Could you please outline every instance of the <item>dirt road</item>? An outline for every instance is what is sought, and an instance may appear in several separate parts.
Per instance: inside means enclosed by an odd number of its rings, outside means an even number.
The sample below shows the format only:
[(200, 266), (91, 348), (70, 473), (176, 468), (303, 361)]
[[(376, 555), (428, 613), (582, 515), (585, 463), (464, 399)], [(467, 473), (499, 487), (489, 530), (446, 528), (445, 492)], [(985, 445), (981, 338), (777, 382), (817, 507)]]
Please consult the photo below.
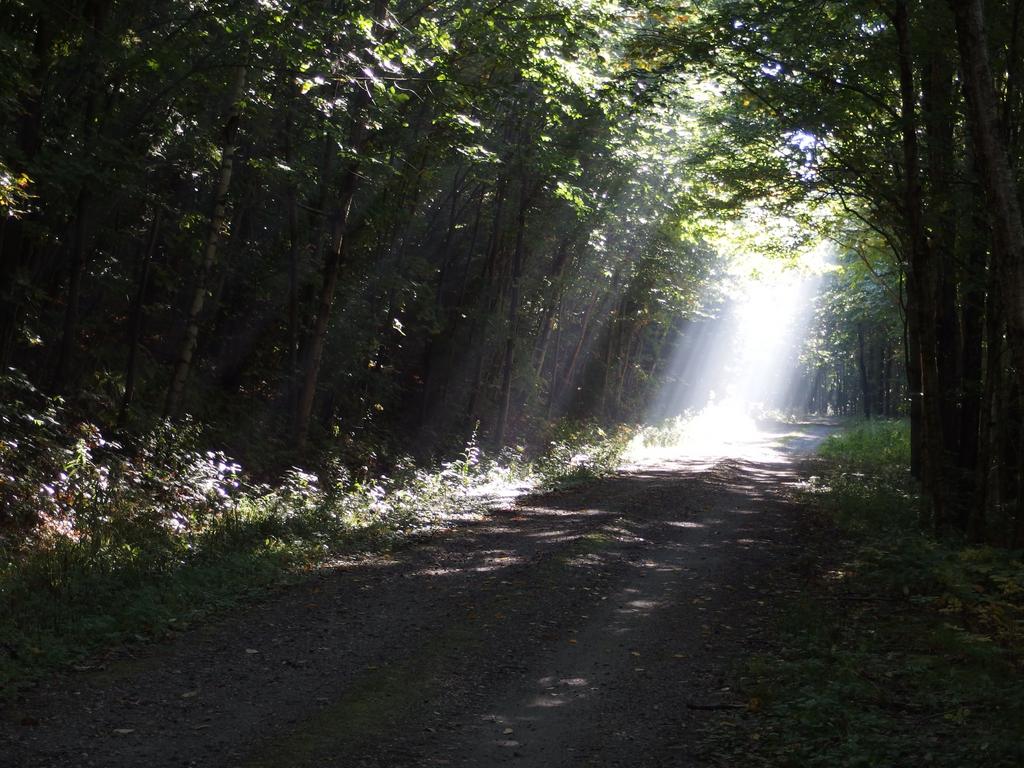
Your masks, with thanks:
[(797, 481), (794, 459), (829, 431), (823, 425), (804, 425), (781, 442), (777, 433), (749, 441), (726, 457), (657, 458), (584, 488), (524, 499), (513, 507), (385, 558), (368, 558), (329, 571), (211, 625), (107, 665), (106, 669), (72, 673), (29, 694), (0, 720), (0, 765), (129, 767), (412, 766), (700, 766), (713, 762), (699, 751), (696, 734), (705, 719), (728, 707), (746, 705), (731, 692), (730, 670), (763, 645), (779, 579), (791, 583), (799, 559), (798, 512), (785, 498), (784, 485)]

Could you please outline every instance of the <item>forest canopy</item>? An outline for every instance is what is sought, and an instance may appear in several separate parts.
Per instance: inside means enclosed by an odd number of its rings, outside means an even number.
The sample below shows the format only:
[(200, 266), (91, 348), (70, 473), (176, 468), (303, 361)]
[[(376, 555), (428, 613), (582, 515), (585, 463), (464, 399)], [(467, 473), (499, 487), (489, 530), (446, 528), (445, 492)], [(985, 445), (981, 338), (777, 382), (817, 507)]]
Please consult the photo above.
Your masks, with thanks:
[(703, 334), (728, 318), (736, 280), (763, 257), (796, 269), (807, 253), (826, 254), (811, 326), (779, 409), (911, 419), (914, 471), (929, 496), (929, 524), (1007, 543), (1024, 542), (1021, 494), (1024, 352), (1024, 240), (1015, 170), (1021, 155), (1020, 4), (894, 0), (883, 2), (608, 2), (583, 0), (471, 3), (192, 0), (15, 0), (0, 9), (0, 364), (5, 372), (3, 472), (15, 476), (40, 444), (23, 414), (44, 413), (116, 438), (128, 451), (165, 424), (201, 425), (204, 442), (271, 476), (294, 464), (388, 465), (407, 452), (424, 459), (449, 455), (475, 434), (487, 447), (544, 446), (566, 419), (610, 426), (664, 416), (701, 400), (700, 383), (678, 358), (701, 354)]

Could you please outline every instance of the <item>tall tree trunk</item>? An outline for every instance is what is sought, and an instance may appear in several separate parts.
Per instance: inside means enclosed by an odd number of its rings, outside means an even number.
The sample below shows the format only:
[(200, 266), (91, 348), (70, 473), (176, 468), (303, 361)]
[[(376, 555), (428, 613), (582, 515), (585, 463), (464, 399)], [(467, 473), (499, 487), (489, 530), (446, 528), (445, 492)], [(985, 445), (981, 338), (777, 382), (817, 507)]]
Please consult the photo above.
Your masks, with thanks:
[(68, 282), (65, 297), (65, 309), (57, 361), (54, 374), (54, 384), (57, 389), (63, 389), (68, 385), (78, 341), (78, 319), (82, 277), (85, 266), (85, 254), (86, 222), (91, 194), (86, 183), (83, 183), (76, 200), (70, 228), (68, 260)]
[[(986, 312), (986, 266), (988, 255), (989, 235), (982, 202), (978, 194), (970, 194), (961, 228), (964, 232), (961, 260), (965, 264), (961, 281), (962, 326), (960, 414), (957, 464), (962, 478), (966, 529), (972, 538), (982, 535), (984, 527), (984, 489), (978, 487), (980, 453), (983, 441), (988, 441), (987, 428), (982, 426), (989, 416), (983, 412), (983, 360)], [(982, 509), (978, 508), (976, 500), (981, 493)], [(977, 186), (976, 182), (968, 188), (973, 191)]]
[[(506, 338), (498, 419), (494, 433), (494, 445), (499, 448), (504, 445), (510, 412), (512, 393), (512, 378), (514, 373), (516, 345), (519, 328), (520, 285), (523, 271), (525, 226), (527, 209), (530, 201), (525, 174), (520, 185), (520, 202), (516, 222), (517, 229), (513, 257), (507, 320), (506, 325)], [(522, 168), (519, 173), (526, 173)]]
[(1021, 394), (1019, 390), (1016, 377), (1008, 372), (1003, 378), (1001, 398), (1002, 406), (1000, 410), (998, 423), (999, 433), (999, 497), (1002, 515), (1000, 536), (996, 540), (999, 544), (1015, 548), (1017, 544), (1017, 534), (1020, 533), (1021, 447), (1022, 414), (1021, 409)]
[[(947, 461), (951, 461), (958, 453), (960, 400), (960, 326), (957, 319), (955, 257), (958, 222), (956, 207), (953, 197), (955, 156), (954, 133), (956, 118), (953, 87), (956, 63), (951, 51), (944, 46), (934, 44), (930, 47), (922, 80), (923, 98), (922, 114), (927, 144), (928, 206), (928, 228), (935, 286), (936, 360), (944, 452)], [(952, 21), (941, 7), (935, 9), (928, 20), (929, 32), (938, 40), (953, 40)]]
[(961, 405), (960, 332), (956, 311), (956, 280), (955, 253), (958, 219), (953, 195), (955, 158), (954, 131), (956, 119), (953, 82), (956, 71), (955, 57), (944, 42), (953, 40), (952, 17), (939, 5), (923, 18), (922, 25), (933, 42), (928, 46), (921, 86), (923, 93), (922, 120), (925, 130), (927, 153), (927, 204), (925, 208), (925, 225), (928, 235), (935, 308), (936, 366), (938, 407), (942, 428), (944, 461), (952, 465), (956, 455), (959, 438), (958, 422)]
[[(630, 330), (627, 337), (624, 353), (622, 357), (616, 390), (615, 403), (616, 412), (613, 417), (617, 420), (621, 420), (624, 414), (623, 399), (627, 390), (627, 386), (631, 380), (630, 373), (633, 369), (633, 362), (637, 347), (637, 340), (640, 336), (642, 326), (639, 321), (630, 322)], [(640, 346), (642, 354), (642, 341)]]
[(481, 421), (481, 403), (489, 322), (498, 300), (496, 285), (497, 281), (496, 277), (502, 238), (501, 228), (506, 197), (508, 189), (508, 179), (504, 175), (498, 182), (495, 194), (493, 219), (481, 283), (481, 294), (474, 320), (474, 326), (471, 333), (471, 353), (473, 357), (473, 376), (467, 412), (474, 423)]
[(858, 350), (858, 366), (861, 384), (863, 413), (865, 419), (870, 419), (872, 414), (872, 402), (870, 390), (866, 356), (864, 332), (862, 323), (858, 323), (857, 328)]
[[(1006, 343), (1012, 363), (1013, 386), (1009, 387), (1009, 396), (1017, 398), (1004, 406), (1004, 414), (1020, 414), (1024, 408), (1019, 399), (1024, 396), (1024, 226), (1006, 133), (1000, 121), (1000, 112), (989, 55), (982, 0), (949, 0), (954, 12), (974, 150), (985, 186), (992, 227), (994, 265), (1001, 288), (1000, 296), (1006, 325)], [(1011, 453), (1014, 457), (1020, 454), (1022, 437), (1018, 428), (1008, 438), (1016, 443)], [(1015, 466), (1012, 472), (1018, 489), (1022, 478), (1021, 469)], [(1021, 502), (1018, 492), (1009, 502), (1016, 505), (1019, 517)]]
[(881, 414), (887, 418), (893, 418), (896, 414), (896, 409), (895, 404), (897, 387), (894, 387), (893, 380), (894, 357), (895, 353), (893, 348), (887, 344), (884, 348), (885, 352), (885, 356), (883, 362), (882, 378), (884, 383), (883, 388), (884, 404)]
[(180, 408), (187, 379), (191, 369), (199, 332), (199, 325), (208, 290), (208, 282), (216, 261), (217, 251), (223, 229), (227, 220), (227, 197), (232, 177), (236, 150), (235, 141), (240, 120), (242, 103), (247, 75), (247, 67), (240, 66), (235, 69), (228, 116), (222, 132), (220, 164), (217, 183), (214, 193), (213, 207), (199, 271), (187, 316), (183, 341), (166, 396), (163, 410), (165, 419), (176, 417)]
[[(994, 481), (993, 458), (996, 454), (994, 442), (998, 427), (999, 410), (997, 403), (1003, 375), (1004, 361), (1003, 326), (1001, 304), (997, 301), (989, 301), (985, 315), (985, 374), (980, 406), (977, 467), (972, 512), (968, 532), (973, 539), (979, 540), (986, 535), (987, 512), (992, 502), (998, 499), (997, 485)], [(988, 280), (989, 297), (994, 297), (998, 289), (995, 271), (990, 269)]]
[(357, 184), (357, 173), (356, 164), (352, 163), (343, 178), (333, 227), (331, 251), (325, 260), (316, 310), (308, 342), (297, 406), (295, 430), (295, 443), (299, 450), (304, 449), (307, 442), (319, 375), (335, 293), (346, 251), (348, 221)]
[(562, 312), (564, 299), (564, 295), (559, 300), (556, 310), (556, 320), (554, 348), (552, 360), (550, 376), (548, 381), (546, 407), (545, 413), (547, 420), (551, 418), (555, 399), (559, 362), (560, 364), (561, 342), (563, 323)]
[(910, 258), (908, 286), (916, 296), (917, 335), (919, 333), (923, 428), (924, 485), (930, 500), (933, 519), (937, 528), (944, 529), (950, 524), (945, 484), (940, 390), (936, 357), (937, 345), (935, 316), (936, 272), (934, 256), (926, 235), (920, 177), (916, 111), (917, 92), (914, 81), (913, 57), (910, 45), (910, 29), (907, 0), (898, 0), (894, 20), (898, 38), (904, 178), (903, 203)]
[(874, 413), (880, 418), (884, 418), (888, 391), (887, 364), (889, 355), (888, 348), (884, 334), (884, 330), (880, 330), (877, 348), (877, 375), (874, 402)]
[(538, 373), (542, 371), (544, 367), (545, 358), (553, 324), (555, 307), (560, 305), (565, 286), (564, 275), (572, 253), (572, 247), (582, 229), (578, 227), (571, 232), (563, 236), (556, 251), (548, 276), (552, 285), (551, 294), (545, 297), (540, 324), (538, 338), (534, 348), (534, 367)]
[(440, 360), (444, 353), (446, 344), (450, 345), (449, 334), (454, 324), (451, 309), (445, 307), (445, 285), (455, 260), (452, 247), (458, 218), (459, 205), (462, 189), (460, 185), (462, 175), (458, 170), (453, 177), (449, 203), (448, 220), (444, 237), (437, 251), (437, 257), (440, 261), (435, 288), (434, 302), (435, 320), (440, 329), (431, 332), (424, 347), (421, 366), (422, 374), (422, 383), (418, 413), (419, 426), (421, 430), (431, 421), (431, 414), (434, 401), (434, 392)]
[(624, 296), (616, 303), (609, 316), (604, 336), (605, 347), (604, 352), (604, 360), (601, 366), (602, 380), (596, 412), (602, 421), (607, 421), (609, 417), (609, 403), (615, 368), (614, 362), (619, 352), (619, 344), (621, 340), (622, 308), (625, 300)]
[(452, 309), (452, 327), (448, 344), (447, 364), (444, 370), (437, 399), (443, 409), (448, 403), (454, 373), (456, 369), (457, 346), (454, 340), (465, 317), (462, 311), (465, 306), (472, 264), (480, 231), (480, 224), (484, 207), (483, 203), (485, 195), (484, 185), (480, 185), (477, 198), (469, 242), (466, 251), (458, 295)]
[[(87, 230), (86, 225), (93, 193), (94, 180), (88, 170), (80, 183), (69, 227), (68, 277), (62, 333), (53, 381), (58, 389), (67, 387), (74, 365), (74, 357), (78, 347), (79, 309), (81, 286), (85, 263)], [(89, 20), (87, 39), (84, 46), (86, 74), (85, 81), (85, 103), (79, 143), (79, 161), (87, 163), (95, 157), (94, 143), (97, 137), (98, 107), (101, 88), (103, 62), (99, 50), (105, 32), (110, 4), (107, 0), (86, 4), (85, 14)]]
[[(302, 384), (298, 399), (295, 427), (295, 442), (297, 450), (303, 450), (307, 443), (321, 365), (335, 292), (346, 252), (349, 217), (358, 179), (359, 163), (357, 159), (349, 162), (343, 176), (333, 219), (332, 247), (324, 262), (320, 290), (302, 374)], [(358, 84), (353, 90), (350, 109), (349, 147), (358, 155), (364, 148), (369, 135), (364, 122), (364, 111), (371, 102), (370, 92)], [(388, 6), (385, 0), (375, 0), (371, 18), (375, 25), (383, 20)]]
[[(301, 254), (305, 240), (300, 227), (299, 188), (296, 171), (292, 170), (285, 189), (285, 205), (288, 246), (287, 269), (288, 282), (285, 372), (283, 391), (288, 413), (294, 415), (297, 405), (296, 400), (300, 361), (300, 310)], [(288, 98), (288, 106), (282, 131), (283, 157), (288, 169), (295, 169), (295, 148), (294, 144), (295, 118), (300, 91), (288, 76), (281, 85)]]
[(117, 422), (119, 426), (124, 425), (128, 408), (134, 400), (137, 372), (137, 359), (145, 313), (144, 306), (151, 270), (151, 266), (159, 238), (163, 215), (163, 207), (156, 206), (140, 264), (137, 286), (130, 312), (128, 340), (128, 356), (125, 368), (125, 386), (118, 413)]
[(908, 413), (910, 430), (910, 472), (912, 477), (919, 481), (923, 480), (921, 387), (919, 341), (916, 329), (916, 301), (910, 281), (905, 278), (905, 274), (901, 274), (899, 285), (901, 302), (903, 309), (903, 361), (906, 374), (907, 388)]
[(595, 290), (584, 312), (578, 338), (569, 360), (568, 367), (564, 376), (560, 381), (553, 382), (553, 390), (556, 398), (560, 399), (563, 392), (574, 382), (581, 353), (587, 339), (590, 325), (595, 308), (600, 298), (600, 291)]
[(975, 152), (985, 187), (992, 226), (993, 248), (997, 260), (995, 266), (1000, 276), (1001, 295), (1007, 327), (1007, 340), (1018, 382), (1024, 382), (1024, 229), (1016, 182), (1012, 171), (1006, 136), (1001, 128), (999, 103), (995, 91), (992, 69), (989, 61), (988, 42), (984, 19), (984, 7), (981, 0), (949, 0), (954, 12), (965, 87), (971, 120), (970, 126)]

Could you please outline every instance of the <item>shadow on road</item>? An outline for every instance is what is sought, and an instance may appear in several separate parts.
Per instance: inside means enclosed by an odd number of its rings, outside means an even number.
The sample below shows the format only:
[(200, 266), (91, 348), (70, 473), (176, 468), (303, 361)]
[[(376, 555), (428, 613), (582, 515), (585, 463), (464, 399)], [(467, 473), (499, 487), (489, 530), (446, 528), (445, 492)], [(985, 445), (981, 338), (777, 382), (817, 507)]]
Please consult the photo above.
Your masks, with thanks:
[(786, 573), (796, 554), (793, 507), (786, 499), (785, 487), (799, 480), (792, 458), (815, 447), (832, 427), (782, 425), (728, 457), (662, 459), (579, 488), (523, 498), (514, 506), (400, 552), (346, 563), (224, 621), (95, 671), (71, 676), (17, 701), (0, 729), (12, 766), (490, 766), (513, 760), (518, 767), (701, 765), (694, 733), (710, 710), (737, 705), (726, 678), (738, 659), (758, 649), (776, 578)]

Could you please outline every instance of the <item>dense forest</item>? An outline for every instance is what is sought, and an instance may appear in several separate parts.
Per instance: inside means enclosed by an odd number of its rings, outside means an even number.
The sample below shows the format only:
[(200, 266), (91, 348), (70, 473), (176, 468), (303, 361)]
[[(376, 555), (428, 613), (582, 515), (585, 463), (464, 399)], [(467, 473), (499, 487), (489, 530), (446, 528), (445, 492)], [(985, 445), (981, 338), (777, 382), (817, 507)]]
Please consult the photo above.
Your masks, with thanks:
[(0, 764), (7, 766), (464, 766), (696, 765), (1001, 767), (1024, 766), (1024, 187), (1024, 0), (3, 0), (0, 4)]
[(475, 433), (485, 447), (546, 444), (559, 422), (591, 420), (603, 426), (643, 421), (660, 391), (691, 387), (668, 362), (729, 306), (725, 240), (746, 237), (734, 222), (760, 220), (761, 249), (782, 260), (824, 240), (832, 254), (798, 377), (782, 407), (819, 413), (910, 418), (914, 474), (925, 484), (933, 526), (1012, 544), (1024, 541), (1021, 511), (1024, 348), (1024, 234), (1014, 170), (1022, 152), (1020, 3), (947, 2), (592, 2), (586, 0), (468, 3), (87, 0), (82, 2), (17, 1), (2, 7), (0, 356), (5, 372), (3, 470), (13, 479), (43, 445), (18, 413), (58, 396), (61, 420), (94, 425), (95, 449), (113, 435), (126, 450), (161, 423), (200, 425), (206, 442), (269, 476), (290, 465), (317, 466), (328, 456), (352, 466), (449, 455)]
[(627, 31), (614, 32), (615, 8), (503, 3), (490, 10), (465, 6), (233, 3), (204, 6), (103, 3), (55, 11), (50, 4), (17, 9), (6, 170), (13, 211), (4, 234), (6, 307), (3, 356), (54, 392), (86, 393), (95, 418), (129, 427), (186, 414), (221, 426), (233, 448), (253, 441), (299, 452), (311, 441), (328, 448), (410, 440), (429, 448), (453, 435), (463, 438), (478, 425), (490, 444), (501, 446), (550, 418), (599, 414), (609, 421), (635, 417), (661, 352), (693, 309), (713, 260), (705, 247), (682, 233), (683, 139), (671, 123), (671, 99), (633, 77), (609, 74), (624, 61)]

